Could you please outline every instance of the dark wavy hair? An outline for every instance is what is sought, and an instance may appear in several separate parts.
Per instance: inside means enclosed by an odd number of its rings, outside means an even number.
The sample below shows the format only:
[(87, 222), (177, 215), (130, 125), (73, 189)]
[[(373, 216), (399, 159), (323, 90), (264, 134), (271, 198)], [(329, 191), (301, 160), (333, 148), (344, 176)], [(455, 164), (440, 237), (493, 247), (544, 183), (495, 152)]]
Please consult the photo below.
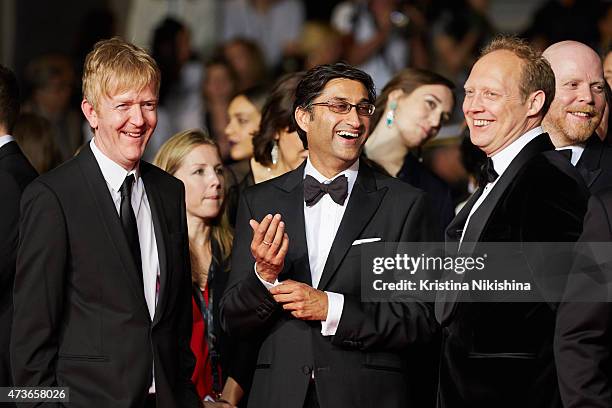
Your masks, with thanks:
[[(306, 110), (312, 114), (312, 108), (311, 104), (322, 92), (328, 82), (334, 79), (345, 79), (354, 80), (362, 83), (366, 89), (368, 94), (368, 101), (374, 104), (376, 97), (375, 86), (370, 75), (363, 71), (343, 62), (332, 64), (320, 65), (308, 70), (298, 85), (296, 91), (296, 96), (293, 109), (294, 113), (298, 108)], [(299, 136), (306, 148), (307, 142), (306, 133), (298, 126), (296, 121), (295, 126)], [(292, 119), (295, 121), (295, 114)]]
[(259, 131), (253, 135), (254, 157), (257, 162), (265, 166), (272, 164), (271, 151), (273, 147), (275, 138), (277, 133), (285, 129), (290, 133), (296, 131), (297, 126), (293, 118), (293, 110), (296, 88), (304, 76), (304, 72), (293, 73), (287, 74), (280, 78), (273, 87), (268, 97), (262, 110), (262, 116)]

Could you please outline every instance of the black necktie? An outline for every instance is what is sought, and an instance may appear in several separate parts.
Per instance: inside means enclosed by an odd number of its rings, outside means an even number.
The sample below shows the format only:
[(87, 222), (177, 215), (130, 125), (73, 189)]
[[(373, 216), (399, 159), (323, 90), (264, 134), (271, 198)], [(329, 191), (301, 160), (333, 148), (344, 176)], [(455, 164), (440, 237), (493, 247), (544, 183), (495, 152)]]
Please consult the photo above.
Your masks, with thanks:
[(497, 172), (495, 171), (492, 159), (489, 156), (486, 163), (482, 167), (480, 184), (483, 188), (487, 183), (491, 183), (495, 181), (499, 176)]
[(134, 259), (136, 265), (139, 271), (142, 271), (140, 249), (138, 233), (135, 215), (131, 203), (131, 197), (132, 187), (135, 180), (134, 175), (128, 175), (125, 179), (120, 189), (121, 196), (120, 213), (120, 218), (126, 238)]
[(320, 183), (313, 177), (309, 175), (307, 175), (304, 180), (304, 197), (306, 205), (310, 207), (316, 204), (325, 194), (329, 194), (333, 201), (342, 206), (348, 194), (348, 178), (344, 175), (338, 177), (328, 184)]
[(572, 150), (568, 148), (564, 149), (556, 150), (561, 154), (570, 162), (571, 162), (572, 154)]

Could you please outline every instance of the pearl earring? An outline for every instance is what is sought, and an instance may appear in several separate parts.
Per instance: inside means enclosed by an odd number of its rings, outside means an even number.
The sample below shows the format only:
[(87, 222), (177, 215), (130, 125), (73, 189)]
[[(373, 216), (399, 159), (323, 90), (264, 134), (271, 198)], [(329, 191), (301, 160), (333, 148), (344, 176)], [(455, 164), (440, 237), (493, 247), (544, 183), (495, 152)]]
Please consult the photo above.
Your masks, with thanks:
[(271, 150), (271, 160), (273, 165), (275, 165), (278, 163), (278, 159), (279, 151), (278, 143), (275, 139), (273, 142), (273, 146)]

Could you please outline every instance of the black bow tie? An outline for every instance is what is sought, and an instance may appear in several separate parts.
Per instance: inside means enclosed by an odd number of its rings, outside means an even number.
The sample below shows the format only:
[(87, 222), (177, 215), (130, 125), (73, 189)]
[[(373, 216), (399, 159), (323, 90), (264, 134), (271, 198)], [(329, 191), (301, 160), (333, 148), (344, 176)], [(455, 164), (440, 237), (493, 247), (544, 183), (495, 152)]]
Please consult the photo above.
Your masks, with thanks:
[(572, 154), (572, 149), (568, 148), (564, 149), (556, 150), (561, 154), (570, 162), (571, 162)]
[(482, 188), (488, 183), (494, 182), (499, 176), (497, 172), (495, 171), (492, 159), (488, 156), (486, 163), (482, 167), (480, 184)]
[(342, 206), (348, 194), (348, 178), (344, 175), (338, 177), (328, 184), (318, 182), (314, 177), (307, 175), (304, 180), (304, 197), (306, 205), (310, 207), (316, 204), (325, 194), (329, 194), (333, 201)]

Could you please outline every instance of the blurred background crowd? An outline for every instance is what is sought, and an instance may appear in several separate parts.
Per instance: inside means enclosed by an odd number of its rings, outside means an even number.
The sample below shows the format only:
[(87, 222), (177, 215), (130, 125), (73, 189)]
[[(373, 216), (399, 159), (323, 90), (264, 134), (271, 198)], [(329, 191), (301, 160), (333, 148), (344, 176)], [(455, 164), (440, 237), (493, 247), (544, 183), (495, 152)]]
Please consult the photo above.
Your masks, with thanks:
[[(557, 41), (571, 39), (588, 44), (605, 58), (612, 41), (612, 2), (600, 0), (216, 0), (58, 0), (51, 2), (28, 0), (3, 0), (0, 4), (0, 62), (16, 71), (22, 91), (22, 112), (13, 134), (37, 170), (42, 174), (68, 159), (92, 135), (79, 108), (81, 99), (80, 80), (84, 57), (96, 41), (117, 35), (148, 49), (156, 60), (162, 73), (158, 124), (144, 157), (151, 161), (163, 143), (175, 133), (194, 128), (206, 129), (219, 145), (224, 163), (231, 164), (253, 156), (252, 135), (257, 133), (264, 102), (275, 82), (285, 74), (301, 71), (320, 64), (343, 60), (368, 72), (373, 78), (379, 95), (384, 86), (404, 68), (419, 68), (434, 71), (453, 81), (456, 102), (450, 115), (427, 142), (409, 146), (418, 160), (450, 187), (452, 205), (457, 205), (469, 195), (482, 156), (465, 137), (461, 106), (464, 81), (481, 47), (499, 33), (513, 33), (526, 38), (540, 50)], [(303, 159), (304, 153), (298, 145), (294, 150), (295, 159)], [(251, 168), (256, 183), (259, 169)]]

